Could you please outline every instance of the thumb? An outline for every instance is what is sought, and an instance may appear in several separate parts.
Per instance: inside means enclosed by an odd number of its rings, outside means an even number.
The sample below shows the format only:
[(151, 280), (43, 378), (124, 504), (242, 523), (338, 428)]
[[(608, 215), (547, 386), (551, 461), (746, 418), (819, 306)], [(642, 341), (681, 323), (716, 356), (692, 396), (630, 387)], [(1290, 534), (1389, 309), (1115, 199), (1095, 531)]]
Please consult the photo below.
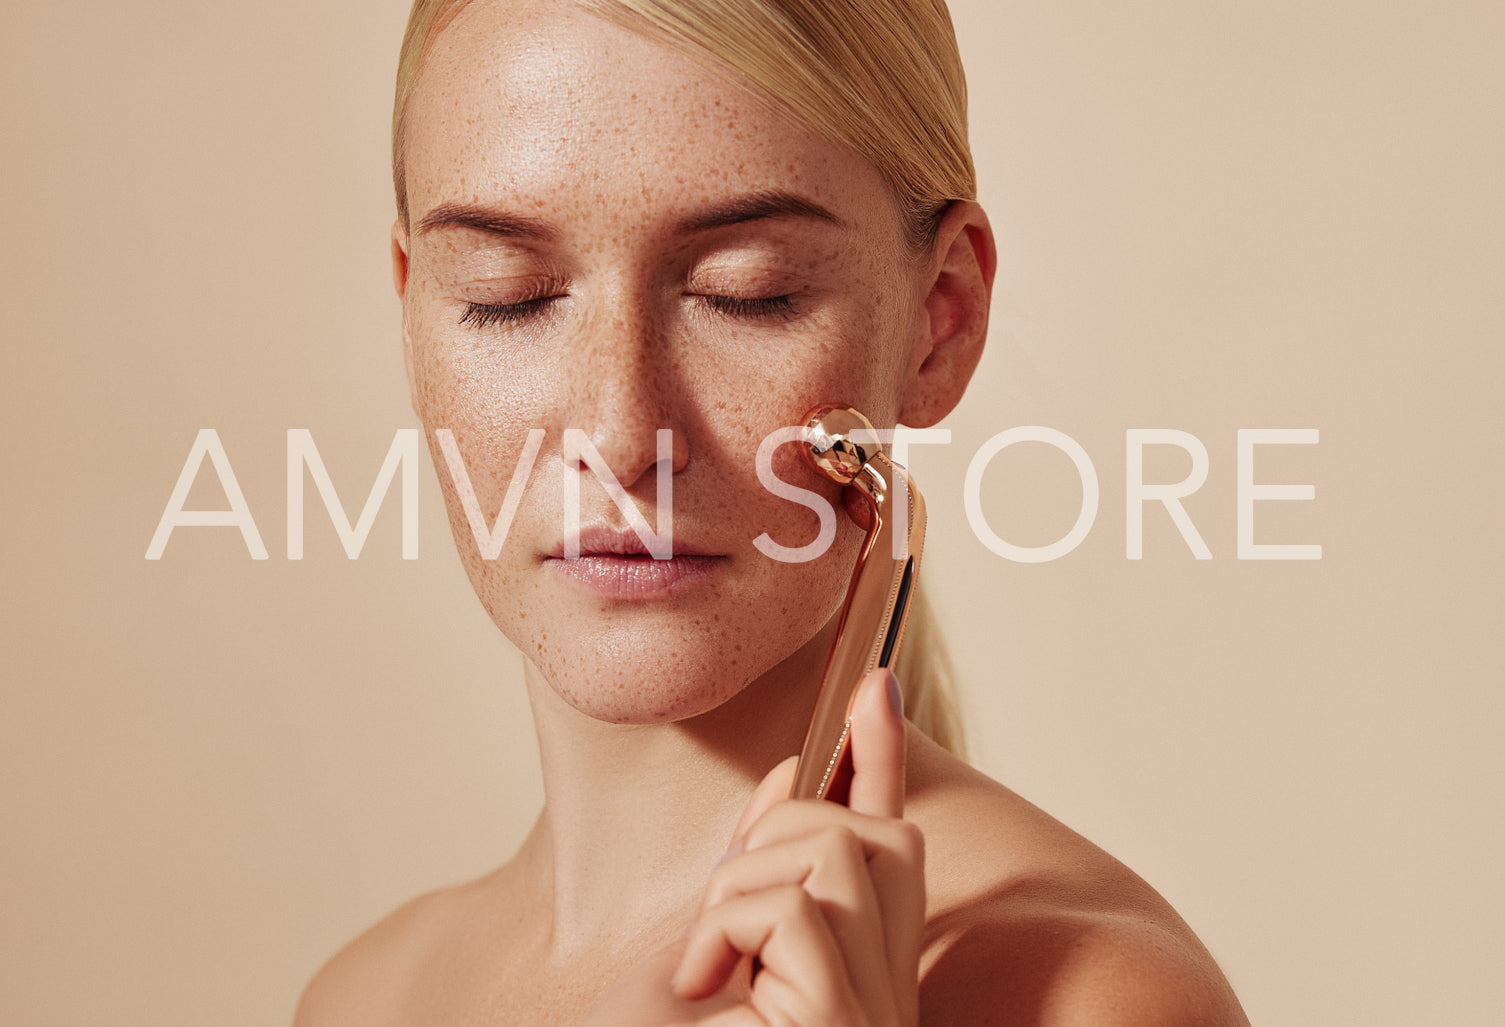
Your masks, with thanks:
[(868, 673), (860, 683), (852, 705), (850, 743), (852, 752), (853, 772), (848, 805), (853, 811), (879, 817), (902, 818), (905, 793), (906, 747), (906, 730), (902, 712), (902, 697), (897, 680), (891, 670), (881, 669)]

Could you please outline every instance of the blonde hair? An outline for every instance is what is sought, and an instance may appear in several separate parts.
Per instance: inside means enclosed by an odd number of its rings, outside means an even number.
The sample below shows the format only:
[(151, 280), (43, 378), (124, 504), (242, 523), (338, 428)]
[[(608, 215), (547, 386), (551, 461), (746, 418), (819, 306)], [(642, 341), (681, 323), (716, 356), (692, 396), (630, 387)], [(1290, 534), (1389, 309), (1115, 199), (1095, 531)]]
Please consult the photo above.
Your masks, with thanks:
[[(634, 30), (651, 33), (747, 85), (779, 111), (863, 156), (880, 172), (900, 204), (908, 237), (917, 253), (929, 254), (941, 218), (952, 201), (975, 199), (976, 179), (968, 141), (965, 77), (945, 0), (573, 0), (578, 6)], [(906, 716), (929, 736), (954, 753), (963, 754), (964, 743), (948, 659), (922, 591), (917, 593), (895, 671), (905, 691)], [(471, 0), (415, 0), (399, 58), (393, 121), (393, 175), (400, 218), (408, 220), (404, 157), (405, 113), (420, 70), (433, 41)]]
[(922, 575), (917, 584), (905, 630), (904, 642), (898, 653), (893, 669), (903, 691), (905, 715), (915, 726), (937, 743), (958, 757), (966, 758), (966, 742), (959, 701), (956, 692), (954, 668), (949, 653), (924, 589)]

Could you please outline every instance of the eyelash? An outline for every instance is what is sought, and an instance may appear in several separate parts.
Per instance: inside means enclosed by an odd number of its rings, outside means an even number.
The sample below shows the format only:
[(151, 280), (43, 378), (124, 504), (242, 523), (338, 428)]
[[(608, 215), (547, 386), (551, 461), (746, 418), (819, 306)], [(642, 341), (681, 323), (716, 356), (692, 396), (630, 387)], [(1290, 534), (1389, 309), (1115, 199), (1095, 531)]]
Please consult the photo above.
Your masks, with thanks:
[(759, 298), (746, 298), (716, 295), (702, 295), (700, 300), (719, 313), (736, 318), (756, 320), (767, 320), (771, 319), (786, 320), (794, 314), (794, 306), (791, 295), (787, 295)]
[[(786, 320), (794, 314), (794, 304), (790, 295), (756, 298), (748, 298), (703, 294), (697, 298), (722, 315), (749, 320)], [(459, 323), (479, 330), (496, 325), (507, 325), (520, 323), (540, 312), (557, 297), (542, 296), (512, 304), (487, 304), (468, 302)]]
[(552, 296), (543, 296), (511, 304), (485, 304), (473, 302), (467, 303), (465, 311), (458, 324), (472, 326), (477, 329), (483, 329), (494, 325), (519, 323), (542, 310), (556, 298)]

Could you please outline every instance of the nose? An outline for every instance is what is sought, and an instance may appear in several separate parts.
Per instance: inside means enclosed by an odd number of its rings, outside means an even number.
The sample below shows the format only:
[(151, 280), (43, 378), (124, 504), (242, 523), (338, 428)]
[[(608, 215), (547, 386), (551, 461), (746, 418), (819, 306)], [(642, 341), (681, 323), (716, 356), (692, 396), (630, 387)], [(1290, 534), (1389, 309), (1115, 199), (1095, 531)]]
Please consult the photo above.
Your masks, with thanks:
[[(673, 441), (670, 466), (659, 472), (680, 473), (689, 462), (689, 442), (681, 416), (683, 396), (672, 357), (650, 310), (639, 304), (618, 302), (587, 323), (584, 339), (572, 349), (575, 358), (566, 373), (571, 375), (573, 400), (566, 427), (581, 429), (624, 490), (647, 478), (650, 487), (656, 476), (649, 473), (659, 461), (659, 430), (670, 429)], [(584, 462), (577, 453), (565, 453), (565, 461), (573, 470), (586, 471)]]

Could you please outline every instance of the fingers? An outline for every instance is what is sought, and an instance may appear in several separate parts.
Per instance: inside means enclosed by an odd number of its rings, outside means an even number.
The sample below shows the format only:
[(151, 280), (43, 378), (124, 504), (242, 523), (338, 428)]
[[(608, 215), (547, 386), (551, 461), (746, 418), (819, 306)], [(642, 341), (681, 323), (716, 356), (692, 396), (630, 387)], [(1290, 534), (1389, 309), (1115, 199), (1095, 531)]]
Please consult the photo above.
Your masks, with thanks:
[[(852, 780), (848, 808), (829, 801), (787, 800), (796, 760), (787, 760), (764, 777), (740, 818), (728, 855), (713, 873), (672, 985), (681, 999), (696, 1000), (725, 991), (728, 983), (755, 958), (762, 965), (741, 1008), (762, 1018), (753, 1022), (815, 1024), (862, 1022), (876, 1025), (913, 1024), (918, 1016), (917, 976), (925, 910), (923, 839), (918, 829), (904, 820), (906, 729), (896, 681), (889, 671), (877, 671), (860, 681), (851, 710)], [(728, 1009), (728, 1024), (742, 1022)]]
[(693, 1001), (713, 994), (746, 954), (757, 953), (762, 968), (754, 982), (749, 1004), (771, 1023), (821, 1025), (865, 1022), (883, 1024), (865, 1012), (847, 977), (847, 961), (815, 899), (800, 885), (790, 884), (737, 896), (710, 909), (696, 926), (673, 986), (678, 995)]
[(867, 867), (880, 901), (883, 937), (901, 1023), (916, 1023), (918, 1016), (917, 978), (925, 915), (923, 834), (910, 823), (902, 820), (906, 787), (907, 733), (899, 684), (891, 670), (870, 672), (861, 683), (853, 702), (851, 739), (853, 776), (849, 792), (849, 810), (881, 820), (889, 826), (890, 837), (870, 854)]
[[(902, 820), (870, 817), (823, 800), (777, 802), (744, 834), (742, 851), (735, 852), (713, 872), (674, 987), (682, 998), (695, 998), (719, 990), (744, 957), (756, 955), (764, 966), (753, 985), (754, 1005), (782, 993), (799, 996), (799, 1008), (837, 1009), (853, 995), (864, 1013), (862, 1021), (875, 1024), (911, 1023), (917, 1008), (916, 984), (925, 908), (922, 838), (917, 828)], [(792, 1015), (772, 1022), (827, 1023), (831, 1020)]]
[[(885, 943), (884, 904), (877, 891), (868, 862), (870, 852), (876, 854), (883, 844), (876, 840), (866, 843), (849, 827), (833, 824), (813, 833), (796, 831), (786, 839), (766, 844), (759, 838), (751, 838), (752, 849), (721, 866), (711, 877), (704, 902), (704, 924), (714, 925), (722, 910), (738, 909), (744, 898), (775, 894), (782, 888), (796, 887), (808, 895), (836, 946), (839, 962), (852, 989), (866, 1008), (882, 1008), (893, 1004), (892, 972)], [(735, 953), (726, 950), (707, 962), (713, 975), (720, 975), (743, 949)], [(732, 939), (705, 934), (692, 935), (692, 945), (733, 945)], [(764, 968), (771, 967), (772, 953), (761, 952)], [(705, 987), (720, 986), (707, 978)]]
[[(891, 993), (906, 1024), (918, 1010), (917, 979), (925, 919), (924, 838), (917, 826), (905, 820), (867, 816), (821, 799), (781, 802), (757, 821), (744, 837), (745, 850), (722, 864), (712, 876), (704, 901), (707, 908), (722, 896), (772, 885), (776, 881), (800, 882), (819, 901), (848, 962), (849, 975), (864, 1004)], [(875, 915), (858, 917), (851, 911), (861, 908)], [(868, 891), (850, 881), (865, 878)], [(824, 845), (817, 858), (805, 854)]]
[(851, 719), (851, 744), (853, 763), (853, 777), (850, 789), (849, 807), (855, 811), (878, 817), (898, 818), (902, 816), (905, 790), (906, 730), (902, 714), (902, 697), (897, 680), (890, 670), (878, 670), (865, 675), (854, 697)]

